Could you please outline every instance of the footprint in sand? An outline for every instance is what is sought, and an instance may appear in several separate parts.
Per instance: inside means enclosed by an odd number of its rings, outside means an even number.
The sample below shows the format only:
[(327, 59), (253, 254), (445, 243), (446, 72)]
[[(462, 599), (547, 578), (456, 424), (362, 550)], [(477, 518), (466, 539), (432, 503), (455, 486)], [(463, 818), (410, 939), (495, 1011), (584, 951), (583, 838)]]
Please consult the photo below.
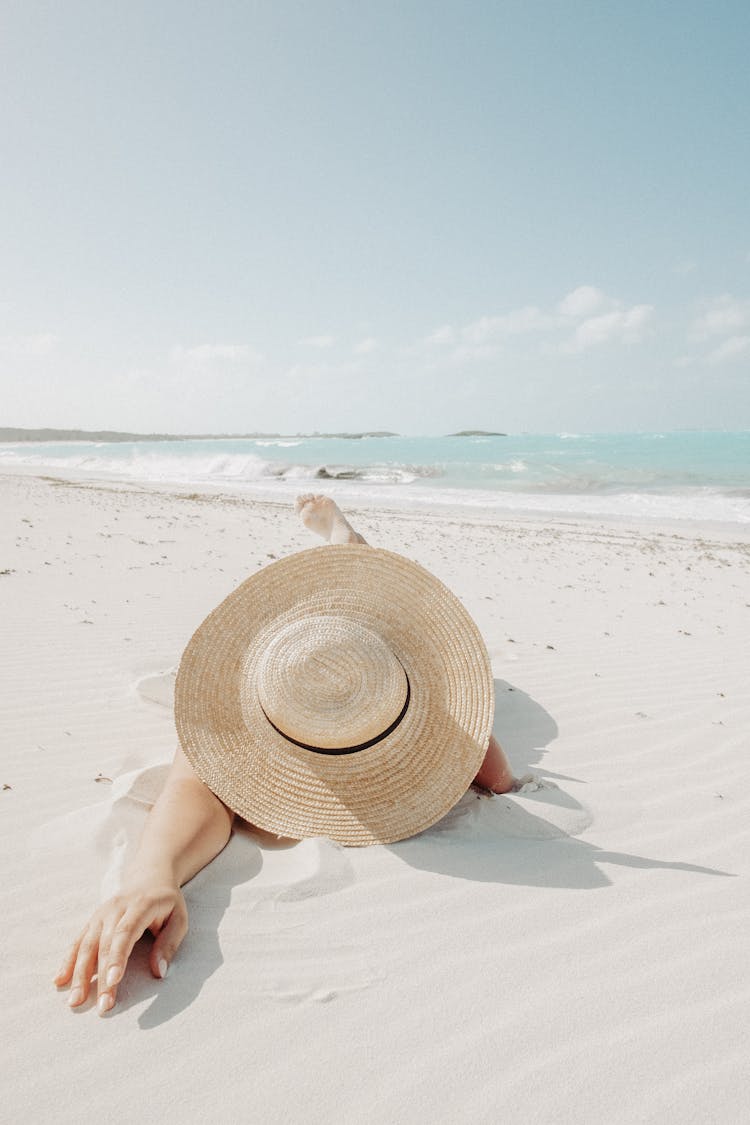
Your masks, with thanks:
[(174, 705), (174, 692), (177, 673), (178, 669), (174, 668), (157, 674), (150, 674), (137, 680), (134, 685), (135, 691), (145, 701), (154, 703), (172, 710)]
[(332, 841), (320, 837), (300, 842), (286, 854), (292, 862), (285, 872), (286, 878), (273, 895), (274, 903), (286, 903), (333, 894), (354, 884), (354, 871), (344, 849)]
[(455, 835), (457, 840), (468, 838), (549, 839), (579, 835), (592, 825), (593, 817), (589, 809), (557, 787), (554, 783), (526, 774), (515, 791), (504, 795), (490, 796), (470, 790), (450, 812), (424, 835)]
[(325, 838), (310, 838), (279, 849), (263, 849), (263, 867), (253, 881), (237, 889), (236, 896), (238, 909), (250, 908), (247, 916), (253, 944), (253, 990), (255, 994), (286, 1004), (314, 1003), (323, 1004), (335, 1001), (340, 995), (365, 990), (385, 978), (371, 951), (344, 940), (331, 928), (336, 909), (314, 901), (352, 886), (356, 880), (355, 867), (346, 848)]
[(318, 956), (300, 946), (284, 958), (283, 967), (278, 967), (278, 941), (273, 949), (275, 967), (264, 970), (261, 951), (257, 954), (256, 967), (257, 979), (254, 989), (257, 995), (264, 996), (282, 1003), (297, 1004), (305, 1002), (328, 1003), (337, 999), (340, 995), (364, 990), (385, 979), (385, 973), (368, 963), (361, 952), (354, 948), (327, 946), (325, 953)]

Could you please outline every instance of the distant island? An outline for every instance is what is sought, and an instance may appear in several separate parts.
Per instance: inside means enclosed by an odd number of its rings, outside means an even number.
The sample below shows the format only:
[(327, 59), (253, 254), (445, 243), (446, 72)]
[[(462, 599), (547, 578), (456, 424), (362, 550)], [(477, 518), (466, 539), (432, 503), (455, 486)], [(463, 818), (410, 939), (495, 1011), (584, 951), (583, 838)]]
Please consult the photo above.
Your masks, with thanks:
[(176, 441), (220, 439), (273, 439), (296, 438), (328, 438), (353, 439), (391, 437), (399, 437), (397, 433), (386, 431), (373, 431), (357, 433), (299, 433), (292, 435), (273, 433), (172, 434), (158, 433), (143, 434), (114, 431), (88, 431), (84, 430), (0, 428), (0, 442), (84, 441), (100, 442), (167, 441)]
[(458, 432), (447, 435), (448, 436), (455, 437), (492, 436), (508, 436), (507, 433), (479, 430), (463, 430)]

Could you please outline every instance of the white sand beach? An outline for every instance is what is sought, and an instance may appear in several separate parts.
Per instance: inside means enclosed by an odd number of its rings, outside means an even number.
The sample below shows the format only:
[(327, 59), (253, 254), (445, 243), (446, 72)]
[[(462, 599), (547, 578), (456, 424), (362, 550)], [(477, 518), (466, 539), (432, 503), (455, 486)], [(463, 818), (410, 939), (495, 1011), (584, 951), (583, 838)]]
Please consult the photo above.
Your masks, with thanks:
[(451, 587), (477, 620), (490, 650), (496, 687), (495, 732), (519, 775), (539, 779), (519, 793), (494, 798), (472, 791), (433, 829), (402, 843), (351, 850), (319, 838), (294, 843), (240, 828), (218, 858), (185, 887), (191, 928), (165, 981), (151, 978), (144, 939), (136, 949), (112, 1013), (99, 1019), (92, 1000), (74, 1013), (51, 982), (64, 953), (136, 839), (176, 742), (170, 694), (181, 651), (204, 616), (243, 579), (273, 559), (313, 544), (289, 506), (216, 493), (0, 474), (3, 520), (0, 555), (0, 629), (4, 959), (4, 1109), (8, 1121), (197, 1122), (216, 1116), (227, 1122), (386, 1125), (397, 1123), (733, 1123), (747, 1120), (750, 893), (750, 695), (748, 688), (750, 529), (515, 516), (490, 522), (479, 515), (347, 510), (369, 542), (412, 556)]

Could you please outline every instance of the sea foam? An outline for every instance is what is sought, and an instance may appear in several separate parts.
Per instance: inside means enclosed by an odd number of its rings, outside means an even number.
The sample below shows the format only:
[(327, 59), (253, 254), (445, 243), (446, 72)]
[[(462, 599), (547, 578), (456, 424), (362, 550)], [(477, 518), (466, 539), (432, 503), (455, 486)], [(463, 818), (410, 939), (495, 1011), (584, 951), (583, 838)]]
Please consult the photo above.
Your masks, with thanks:
[(498, 513), (520, 511), (638, 519), (701, 520), (743, 524), (750, 523), (750, 434), (664, 434), (592, 435), (567, 433), (543, 435), (347, 439), (297, 436), (248, 439), (191, 439), (159, 441), (13, 443), (0, 446), (0, 468), (69, 472), (87, 477), (194, 486), (211, 485), (272, 497), (313, 489), (330, 492), (348, 502), (451, 507)]

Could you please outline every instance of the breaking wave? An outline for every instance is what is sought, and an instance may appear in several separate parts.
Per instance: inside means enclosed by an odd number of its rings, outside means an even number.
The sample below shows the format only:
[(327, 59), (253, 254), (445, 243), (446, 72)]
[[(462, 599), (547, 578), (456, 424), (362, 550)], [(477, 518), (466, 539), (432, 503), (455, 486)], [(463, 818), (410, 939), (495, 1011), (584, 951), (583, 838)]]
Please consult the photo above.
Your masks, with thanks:
[(346, 501), (459, 507), (475, 509), (570, 513), (750, 523), (750, 433), (585, 435), (577, 434), (426, 438), (364, 436), (358, 440), (302, 436), (225, 439), (23, 442), (0, 444), (0, 469), (68, 473), (86, 478), (247, 491), (267, 498), (293, 496), (296, 491), (325, 490)]

